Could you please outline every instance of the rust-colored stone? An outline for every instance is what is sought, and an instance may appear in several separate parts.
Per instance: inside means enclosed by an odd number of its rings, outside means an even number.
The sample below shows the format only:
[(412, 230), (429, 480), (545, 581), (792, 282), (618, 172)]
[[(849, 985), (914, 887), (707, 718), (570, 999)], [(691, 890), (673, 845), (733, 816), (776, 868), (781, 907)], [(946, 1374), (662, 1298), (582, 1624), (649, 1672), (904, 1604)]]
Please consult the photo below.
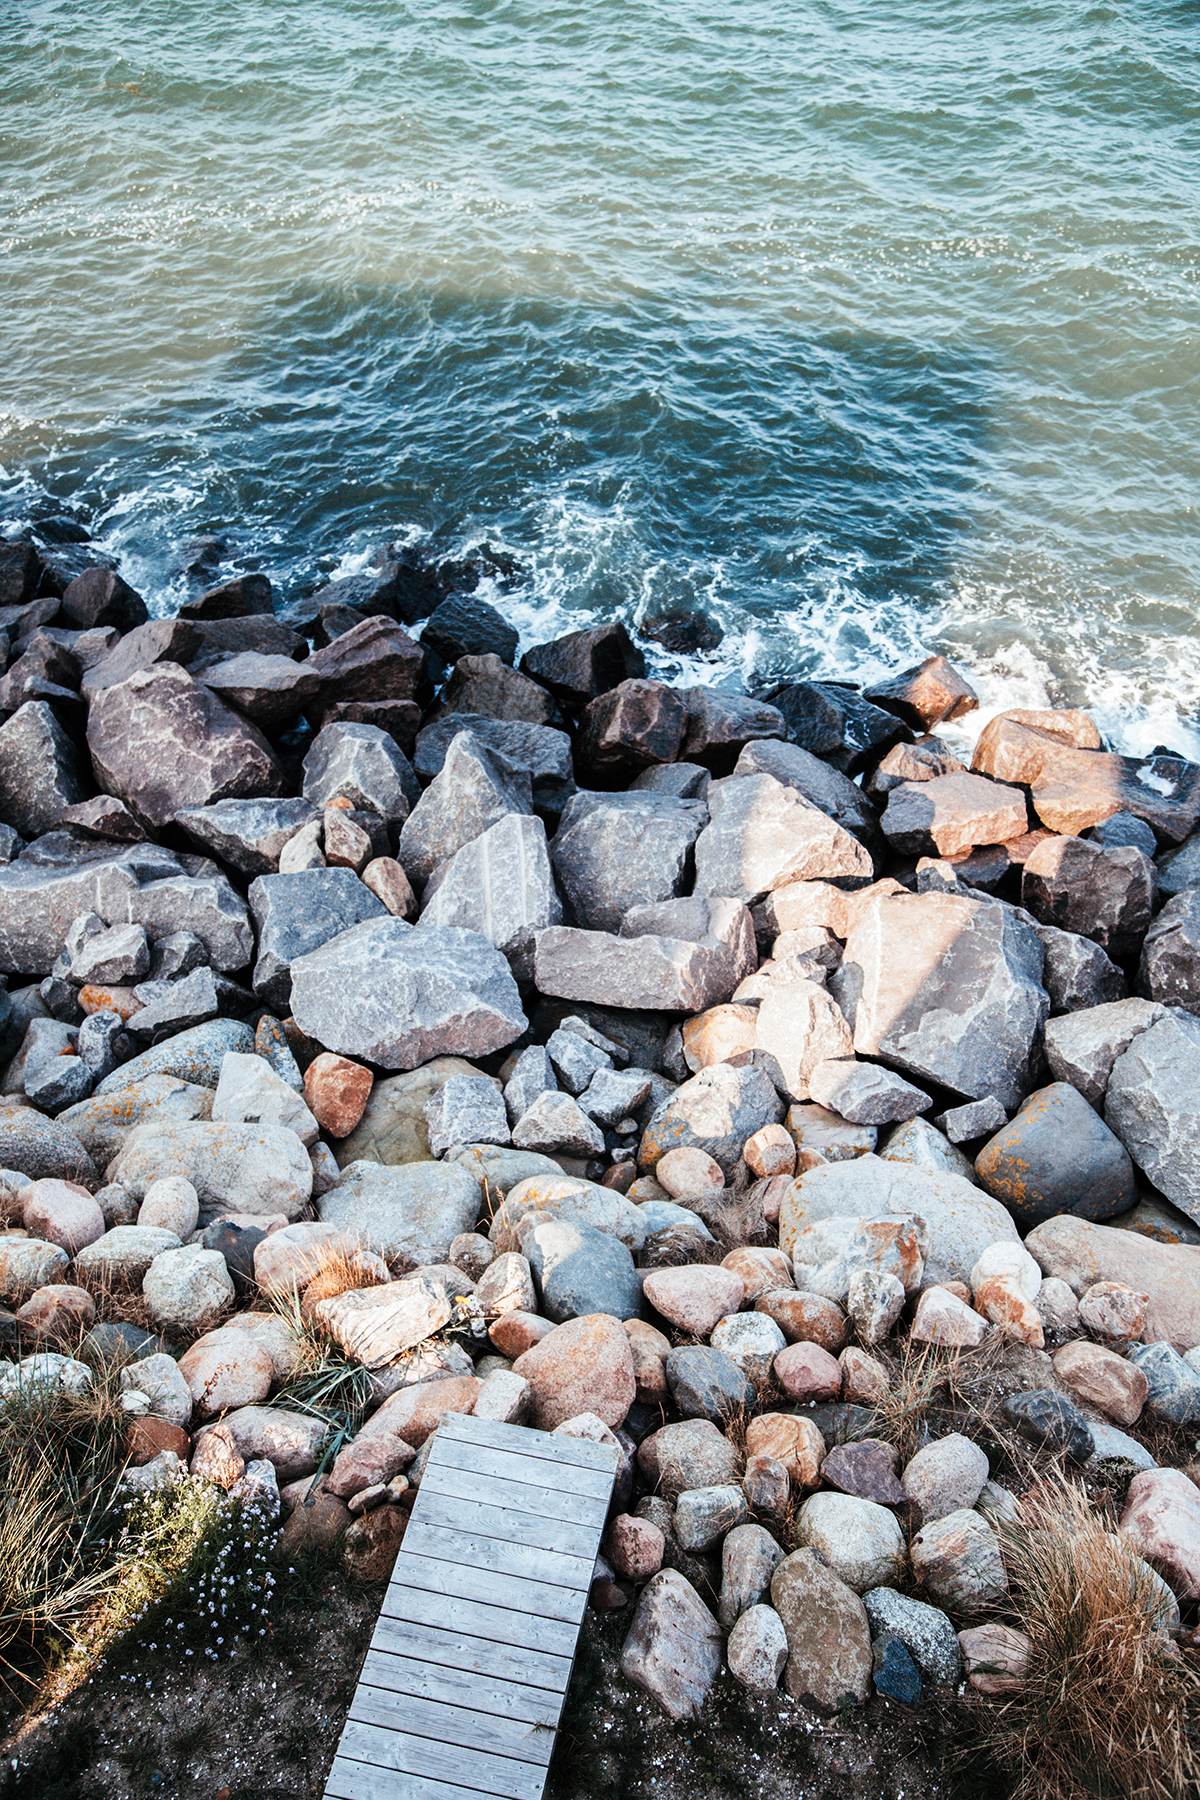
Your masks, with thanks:
[(370, 1070), (346, 1057), (323, 1051), (309, 1065), (303, 1078), (306, 1102), (323, 1130), (336, 1139), (346, 1137), (357, 1127), (363, 1115), (375, 1080)]
[(125, 1452), (130, 1463), (135, 1467), (144, 1465), (163, 1452), (171, 1451), (186, 1463), (190, 1450), (190, 1439), (187, 1432), (180, 1427), (154, 1415), (147, 1415), (131, 1422), (125, 1433)]

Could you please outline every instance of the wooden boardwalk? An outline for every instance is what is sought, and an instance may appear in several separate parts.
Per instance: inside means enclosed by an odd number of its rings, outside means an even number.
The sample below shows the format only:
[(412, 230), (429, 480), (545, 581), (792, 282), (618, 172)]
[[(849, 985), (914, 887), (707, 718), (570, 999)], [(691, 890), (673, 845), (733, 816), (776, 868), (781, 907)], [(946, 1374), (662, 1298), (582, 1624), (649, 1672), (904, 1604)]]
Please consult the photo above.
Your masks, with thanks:
[(601, 1444), (449, 1414), (440, 1423), (324, 1793), (332, 1800), (541, 1800), (615, 1475), (615, 1453)]

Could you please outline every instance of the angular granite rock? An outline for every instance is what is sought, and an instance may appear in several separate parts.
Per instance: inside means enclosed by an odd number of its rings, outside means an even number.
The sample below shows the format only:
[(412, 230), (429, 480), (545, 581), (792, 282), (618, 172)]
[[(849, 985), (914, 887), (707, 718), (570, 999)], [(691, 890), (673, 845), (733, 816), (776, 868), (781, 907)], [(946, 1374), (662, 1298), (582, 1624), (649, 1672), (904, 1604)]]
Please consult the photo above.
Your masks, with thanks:
[(479, 1181), (461, 1164), (425, 1162), (388, 1166), (361, 1160), (345, 1165), (340, 1183), (317, 1199), (317, 1213), (322, 1221), (338, 1228), (389, 1262), (409, 1270), (447, 1261), (452, 1239), (474, 1228), (481, 1204)]
[(459, 850), (508, 815), (532, 813), (532, 789), (528, 771), (516, 768), (487, 747), (466, 730), (453, 738), (441, 771), (422, 795), (401, 830), (397, 857), (415, 888), (422, 892), (431, 875)]
[(389, 734), (378, 726), (363, 722), (341, 721), (325, 725), (309, 748), (303, 763), (303, 797), (312, 807), (322, 811), (332, 799), (341, 796), (351, 801), (354, 807), (375, 814), (394, 825), (404, 822), (419, 791), (411, 765)]
[(706, 796), (711, 821), (695, 842), (695, 895), (734, 895), (746, 901), (795, 881), (816, 878), (866, 885), (874, 876), (871, 855), (854, 837), (819, 808), (769, 774), (730, 777), (711, 783)]
[(535, 983), (542, 994), (633, 1009), (696, 1012), (725, 1000), (757, 964), (753, 925), (746, 907), (734, 899), (696, 898), (674, 900), (631, 910), (622, 921), (620, 937), (557, 926), (537, 933), (534, 940)]
[[(289, 1010), (293, 963), (363, 922), (390, 918), (384, 906), (349, 869), (317, 869), (293, 873), (261, 876), (251, 884), (248, 898), (256, 929), (258, 952), (253, 985), (260, 999), (281, 1013)], [(411, 929), (398, 920), (400, 930)]]
[(515, 812), (504, 817), (459, 850), (435, 872), (426, 887), (419, 927), (457, 927), (481, 934), (509, 959), (531, 955), (533, 932), (561, 923), (562, 910), (551, 870), (544, 825), (539, 817)]
[(76, 749), (47, 701), (31, 700), (22, 705), (0, 727), (0, 820), (28, 839), (58, 827), (64, 809), (83, 801), (91, 785)]
[(708, 817), (702, 805), (693, 801), (674, 801), (652, 794), (596, 796), (579, 794), (567, 805), (549, 855), (580, 929), (617, 932), (625, 915), (633, 908), (672, 899), (682, 891), (692, 846)]
[(727, 1174), (738, 1162), (745, 1141), (764, 1125), (781, 1121), (784, 1109), (772, 1082), (761, 1069), (715, 1063), (679, 1087), (654, 1113), (642, 1138), (638, 1160), (644, 1172), (651, 1173), (665, 1154), (680, 1147), (696, 1147), (711, 1155)]
[(277, 871), (281, 849), (296, 832), (319, 816), (306, 799), (275, 799), (227, 800), (210, 805), (182, 810), (176, 820), (202, 848), (242, 873), (255, 876)]
[(1165, 1196), (1190, 1217), (1200, 1222), (1200, 1021), (1186, 1013), (1175, 1011), (1135, 1037), (1114, 1063), (1105, 1098), (1105, 1119), (1139, 1167)]

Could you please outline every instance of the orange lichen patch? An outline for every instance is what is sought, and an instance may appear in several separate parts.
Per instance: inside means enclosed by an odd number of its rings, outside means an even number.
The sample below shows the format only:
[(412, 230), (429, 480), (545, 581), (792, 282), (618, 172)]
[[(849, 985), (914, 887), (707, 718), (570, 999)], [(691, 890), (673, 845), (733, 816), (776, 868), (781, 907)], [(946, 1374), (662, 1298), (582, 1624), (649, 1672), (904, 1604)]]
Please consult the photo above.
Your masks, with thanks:
[(124, 1022), (143, 1009), (142, 1003), (136, 998), (132, 988), (117, 986), (85, 985), (78, 995), (80, 1007), (86, 1015), (90, 1015), (100, 1011), (109, 1010), (117, 1012)]

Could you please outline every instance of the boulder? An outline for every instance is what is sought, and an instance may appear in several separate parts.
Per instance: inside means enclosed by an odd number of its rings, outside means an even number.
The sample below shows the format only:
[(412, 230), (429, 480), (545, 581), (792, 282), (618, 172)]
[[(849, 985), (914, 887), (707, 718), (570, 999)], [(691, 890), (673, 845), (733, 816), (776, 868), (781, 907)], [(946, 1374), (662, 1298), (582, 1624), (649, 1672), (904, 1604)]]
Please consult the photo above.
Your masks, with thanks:
[(955, 772), (916, 782), (903, 782), (891, 789), (880, 827), (900, 854), (947, 856), (961, 855), (977, 845), (1002, 844), (1023, 834), (1029, 828), (1025, 799), (1020, 790), (965, 772)]
[(886, 1587), (879, 1587), (863, 1594), (863, 1603), (873, 1636), (877, 1640), (895, 1639), (904, 1645), (923, 1678), (932, 1687), (946, 1691), (956, 1689), (962, 1677), (962, 1656), (958, 1636), (945, 1612)]
[(301, 828), (319, 817), (305, 799), (263, 799), (232, 799), (180, 810), (176, 820), (202, 849), (245, 875), (256, 876), (278, 871), (280, 852)]
[(856, 1593), (807, 1546), (788, 1555), (772, 1575), (771, 1601), (784, 1626), (789, 1652), (783, 1683), (789, 1695), (820, 1712), (832, 1713), (847, 1705), (863, 1705), (870, 1691), (872, 1663), (870, 1632), (863, 1604)]
[(773, 980), (758, 1011), (755, 1043), (759, 1067), (769, 1074), (776, 1088), (797, 1102), (810, 1098), (810, 1077), (817, 1067), (834, 1059), (853, 1058), (854, 1042), (846, 1018), (834, 998), (815, 980)]
[(227, 1430), (237, 1453), (245, 1463), (262, 1460), (273, 1465), (280, 1487), (313, 1475), (317, 1468), (321, 1446), (328, 1434), (327, 1422), (313, 1416), (281, 1407), (248, 1405), (226, 1413), (219, 1426), (208, 1425), (195, 1435), (196, 1446), (217, 1429)]
[(450, 1320), (452, 1307), (443, 1287), (424, 1276), (378, 1286), (349, 1290), (319, 1301), (312, 1310), (315, 1317), (347, 1354), (370, 1369), (396, 1361), (402, 1353), (442, 1329)]
[(1021, 889), (1021, 905), (1039, 921), (1092, 939), (1119, 961), (1137, 953), (1150, 923), (1156, 894), (1156, 868), (1144, 852), (1132, 847), (1110, 850), (1087, 840), (1069, 836), (1050, 838), (1037, 846), (1024, 865)]
[(648, 1693), (672, 1719), (683, 1720), (699, 1715), (722, 1663), (722, 1636), (719, 1625), (685, 1577), (674, 1569), (665, 1569), (654, 1575), (642, 1590), (620, 1658), (621, 1675)]
[(1138, 988), (1153, 1001), (1165, 1006), (1182, 1008), (1193, 1014), (1200, 1014), (1200, 899), (1200, 890), (1189, 889), (1170, 898), (1146, 933), (1138, 971)]
[(622, 1424), (635, 1397), (633, 1354), (623, 1325), (606, 1313), (574, 1318), (556, 1328), (516, 1359), (512, 1370), (531, 1384), (530, 1421), (539, 1429), (548, 1430), (584, 1412), (593, 1412), (614, 1429)]
[(564, 813), (549, 854), (556, 875), (573, 911), (575, 923), (583, 929), (616, 933), (630, 909), (669, 900), (681, 893), (688, 873), (692, 847), (708, 816), (702, 804), (692, 801), (677, 801), (655, 795), (622, 793), (610, 796), (577, 794)]
[[(251, 1405), (267, 1398), (274, 1380), (274, 1363), (267, 1350), (256, 1343), (249, 1334), (235, 1330), (220, 1329), (210, 1331), (193, 1345), (180, 1360), (177, 1368), (187, 1387), (190, 1406), (194, 1407), (199, 1418), (210, 1418), (232, 1407)], [(133, 1367), (141, 1374), (145, 1369), (145, 1363)]]
[(603, 781), (634, 775), (650, 765), (674, 762), (680, 753), (687, 722), (687, 704), (682, 694), (660, 682), (634, 678), (622, 681), (590, 702), (582, 714), (576, 755), (580, 769)]
[(1143, 1336), (1146, 1342), (1166, 1341), (1183, 1353), (1200, 1344), (1200, 1248), (1162, 1243), (1135, 1232), (1102, 1226), (1070, 1216), (1048, 1220), (1029, 1234), (1025, 1244), (1046, 1276), (1062, 1279), (1076, 1296), (1081, 1296), (1099, 1282), (1119, 1282), (1149, 1296)]
[(951, 1433), (919, 1449), (903, 1470), (901, 1482), (906, 1497), (918, 1510), (922, 1523), (927, 1524), (950, 1513), (974, 1507), (990, 1474), (988, 1458), (978, 1446), (960, 1433)]
[(149, 830), (170, 824), (182, 810), (227, 799), (281, 794), (284, 786), (283, 773), (264, 737), (176, 665), (164, 662), (94, 694), (89, 708), (88, 745), (99, 782), (113, 795), (123, 800)]
[(0, 1168), (21, 1173), (31, 1180), (51, 1179), (98, 1186), (98, 1172), (79, 1139), (66, 1127), (45, 1117), (31, 1107), (22, 1107), (0, 1112)]
[(248, 899), (256, 930), (257, 956), (254, 972), (254, 989), (260, 1000), (281, 1012), (289, 1010), (293, 963), (366, 921), (388, 919), (386, 908), (349, 869), (315, 868), (296, 873), (260, 876), (251, 884)]
[(841, 1493), (823, 1491), (808, 1496), (797, 1513), (795, 1531), (797, 1546), (811, 1549), (838, 1578), (859, 1595), (872, 1588), (892, 1585), (904, 1577), (907, 1565), (905, 1536), (893, 1512), (875, 1502)]
[(765, 774), (794, 791), (845, 829), (859, 837), (869, 839), (878, 834), (878, 814), (859, 786), (840, 771), (796, 744), (767, 739), (748, 742), (738, 758), (734, 773), (739, 776)]
[(724, 1063), (712, 1065), (679, 1087), (654, 1113), (641, 1139), (638, 1161), (644, 1172), (653, 1172), (662, 1158), (676, 1148), (695, 1147), (709, 1153), (727, 1174), (736, 1166), (746, 1140), (765, 1125), (780, 1122), (784, 1110), (772, 1082), (762, 1070)]
[(317, 1199), (319, 1219), (358, 1239), (364, 1248), (407, 1270), (446, 1261), (454, 1237), (473, 1228), (480, 1208), (480, 1190), (476, 1178), (461, 1164), (424, 1162), (388, 1166), (362, 1159), (344, 1166), (341, 1182)]
[(1115, 1060), (1105, 1096), (1105, 1120), (1142, 1171), (1160, 1192), (1190, 1217), (1200, 1221), (1200, 1023), (1184, 1012), (1175, 1011), (1135, 1037)]
[(1098, 1344), (1078, 1341), (1063, 1345), (1053, 1356), (1054, 1372), (1059, 1381), (1080, 1401), (1095, 1408), (1121, 1425), (1131, 1425), (1137, 1422), (1145, 1405), (1149, 1390), (1146, 1375), (1124, 1358)]
[(483, 1055), (512, 1043), (527, 1027), (516, 984), (502, 955), (481, 933), (448, 927), (412, 928), (399, 919), (385, 917), (353, 928), (291, 963), (292, 1009), (297, 1026), (330, 1050), (392, 1069), (410, 1070), (440, 1054)]
[(9, 1307), (16, 1307), (28, 1301), (35, 1292), (50, 1285), (60, 1284), (60, 1278), (66, 1274), (69, 1260), (68, 1253), (61, 1245), (25, 1235), (13, 1235), (0, 1233), (0, 1302)]
[(89, 1193), (78, 1185), (55, 1179), (34, 1180), (22, 1189), (22, 1221), (33, 1240), (56, 1245), (72, 1257), (105, 1234), (105, 1222), (101, 1208)]
[(141, 1199), (155, 1180), (173, 1174), (188, 1179), (199, 1197), (202, 1223), (231, 1214), (283, 1214), (289, 1219), (300, 1217), (312, 1195), (313, 1169), (303, 1145), (294, 1132), (278, 1125), (196, 1121), (150, 1121), (131, 1131), (109, 1173), (134, 1199)]
[(63, 810), (84, 800), (90, 785), (77, 750), (47, 700), (27, 700), (0, 727), (0, 820), (28, 839), (58, 828)]
[(695, 841), (695, 893), (699, 896), (733, 895), (746, 901), (796, 881), (817, 877), (866, 885), (874, 876), (870, 853), (845, 829), (794, 790), (767, 774), (729, 777), (711, 784), (706, 795), (711, 821)]
[(878, 1126), (910, 1119), (928, 1110), (932, 1103), (930, 1096), (892, 1071), (853, 1059), (851, 1040), (850, 1053), (819, 1063), (809, 1069), (807, 1083), (809, 1095), (818, 1104), (853, 1124)]
[(718, 1350), (697, 1346), (672, 1350), (666, 1359), (665, 1368), (668, 1388), (677, 1410), (685, 1418), (703, 1418), (715, 1424), (726, 1425), (732, 1417), (748, 1413), (755, 1400), (755, 1388), (738, 1366)]
[(213, 664), (198, 665), (193, 672), (201, 683), (212, 690), (228, 706), (272, 736), (286, 727), (316, 699), (320, 689), (319, 679), (305, 663), (297, 663), (290, 656), (246, 650)]
[(357, 1126), (335, 1146), (338, 1163), (344, 1167), (359, 1159), (389, 1164), (429, 1161), (432, 1156), (424, 1107), (443, 1082), (455, 1073), (475, 1077), (482, 1072), (473, 1064), (459, 1057), (438, 1057), (412, 1071), (375, 1081)]
[(726, 1268), (701, 1265), (687, 1265), (650, 1271), (644, 1278), (643, 1286), (646, 1297), (659, 1313), (680, 1329), (697, 1338), (708, 1338), (718, 1322), (728, 1314), (737, 1312), (745, 1298), (744, 1284), (737, 1273)]
[(489, 1231), (492, 1244), (499, 1252), (517, 1248), (519, 1239), (528, 1225), (537, 1225), (548, 1219), (568, 1220), (615, 1236), (633, 1253), (640, 1251), (647, 1233), (642, 1209), (615, 1191), (576, 1177), (567, 1177), (556, 1171), (555, 1176), (534, 1175), (513, 1183), (502, 1205), (494, 1211)]
[(534, 941), (534, 978), (540, 993), (632, 1009), (696, 1012), (724, 1001), (757, 964), (753, 926), (747, 909), (736, 899), (683, 898), (632, 909), (623, 919), (619, 936), (555, 926), (536, 933)]
[(965, 679), (943, 656), (932, 656), (915, 666), (863, 690), (865, 699), (902, 719), (916, 730), (928, 731), (940, 723), (955, 720), (978, 708), (978, 697)]
[(961, 1509), (943, 1516), (923, 1527), (911, 1541), (913, 1576), (934, 1603), (952, 1614), (971, 1616), (1002, 1604), (1008, 1586), (997, 1536), (976, 1511)]
[(528, 814), (510, 813), (458, 850), (436, 870), (426, 887), (420, 921), (421, 929), (455, 927), (481, 934), (509, 959), (522, 958), (520, 973), (531, 955), (534, 932), (561, 923), (562, 909), (552, 875), (543, 822)]
[(638, 1463), (646, 1479), (671, 1501), (689, 1489), (711, 1486), (723, 1486), (737, 1480), (741, 1471), (742, 1460), (736, 1448), (710, 1420), (691, 1419), (663, 1426), (642, 1441), (638, 1451)]
[(264, 1125), (294, 1132), (307, 1148), (317, 1141), (319, 1123), (300, 1095), (260, 1055), (230, 1051), (223, 1059), (212, 1106), (212, 1121)]
[(1069, 1460), (1084, 1465), (1094, 1453), (1095, 1445), (1086, 1421), (1077, 1407), (1063, 1395), (1048, 1389), (1018, 1392), (1008, 1396), (1002, 1403), (1001, 1414), (1027, 1440), (1037, 1447), (1064, 1453)]
[(1047, 1020), (1044, 1041), (1047, 1062), (1056, 1082), (1070, 1082), (1096, 1110), (1101, 1110), (1114, 1064), (1135, 1039), (1167, 1016), (1164, 1006), (1142, 998), (1129, 998), (1074, 1011)]
[(535, 1214), (519, 1232), (520, 1244), (541, 1296), (540, 1312), (557, 1324), (591, 1315), (608, 1314), (620, 1320), (637, 1317), (642, 1308), (642, 1282), (628, 1248), (611, 1234), (586, 1224), (562, 1219), (544, 1219), (537, 1223)]
[(519, 769), (489, 749), (469, 731), (460, 731), (449, 746), (442, 769), (422, 795), (401, 830), (397, 856), (414, 888), (421, 893), (432, 874), (458, 851), (510, 814), (532, 813), (532, 791), (528, 771)]
[(150, 1317), (156, 1329), (169, 1335), (192, 1338), (211, 1329), (221, 1313), (234, 1299), (234, 1287), (222, 1255), (198, 1244), (166, 1250), (155, 1257), (142, 1280), (142, 1290)]
[(1044, 950), (1043, 984), (1050, 997), (1052, 1016), (1095, 1007), (1124, 998), (1129, 993), (1124, 974), (1099, 945), (1086, 937), (1031, 919), (1031, 924)]
[(75, 1260), (75, 1273), (79, 1279), (90, 1278), (97, 1283), (115, 1288), (139, 1287), (153, 1262), (164, 1252), (181, 1247), (176, 1234), (164, 1229), (137, 1225), (112, 1227), (100, 1238), (80, 1252)]
[(1132, 1162), (1123, 1145), (1073, 1085), (1056, 1082), (1027, 1097), (1014, 1118), (990, 1139), (976, 1159), (975, 1168), (980, 1184), (1000, 1201), (1020, 1224), (1030, 1227), (1058, 1214), (1071, 1213), (1093, 1220), (1106, 1220), (1128, 1211), (1136, 1201), (1136, 1184)]
[(1148, 1392), (1146, 1406), (1148, 1412), (1176, 1426), (1194, 1426), (1200, 1422), (1200, 1374), (1167, 1342), (1134, 1345), (1129, 1352), (1129, 1360), (1147, 1382)]
[(1200, 1597), (1200, 1489), (1179, 1470), (1155, 1469), (1137, 1474), (1130, 1483), (1120, 1521), (1120, 1532), (1133, 1541), (1142, 1557), (1163, 1574), (1174, 1593), (1181, 1599), (1193, 1601)]

